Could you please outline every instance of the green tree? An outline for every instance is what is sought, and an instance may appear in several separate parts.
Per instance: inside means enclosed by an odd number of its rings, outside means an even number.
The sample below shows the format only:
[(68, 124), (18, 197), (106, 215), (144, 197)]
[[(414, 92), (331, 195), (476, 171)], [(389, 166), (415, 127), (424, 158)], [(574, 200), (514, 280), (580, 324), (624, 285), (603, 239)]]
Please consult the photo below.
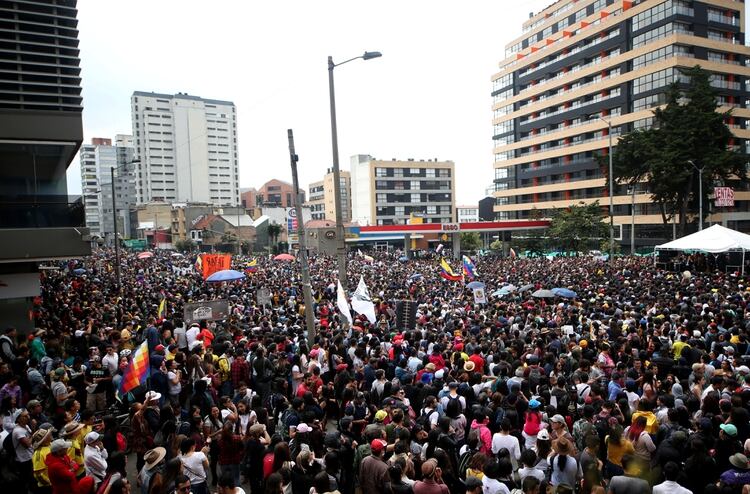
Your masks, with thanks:
[(527, 252), (529, 257), (543, 256), (544, 254), (547, 244), (544, 238), (540, 237), (520, 237), (512, 239), (516, 245), (515, 250), (519, 252)]
[(175, 248), (180, 252), (191, 252), (195, 250), (197, 246), (196, 242), (191, 239), (187, 239), (183, 240), (178, 240), (175, 244)]
[(679, 230), (681, 236), (686, 233), (687, 218), (690, 213), (697, 218), (699, 200), (698, 191), (699, 172), (689, 162), (702, 169), (704, 204), (708, 204), (707, 198), (713, 191), (713, 186), (716, 180), (728, 181), (732, 176), (746, 178), (745, 156), (727, 148), (733, 136), (724, 121), (731, 114), (717, 112), (716, 91), (710, 86), (710, 73), (696, 66), (683, 72), (689, 78), (689, 82), (684, 90), (675, 83), (669, 88), (666, 107), (654, 110), (654, 123), (651, 129), (632, 131), (619, 141), (613, 156), (613, 175), (616, 182), (630, 184), (645, 182), (654, 202), (659, 207), (667, 237), (671, 220), (678, 213), (680, 217)]
[(489, 248), (494, 251), (498, 251), (502, 250), (503, 244), (500, 240), (496, 240), (492, 242), (491, 242)]
[(482, 242), (479, 232), (467, 232), (460, 234), (460, 238), (461, 246), (462, 250), (471, 251), (475, 251), (481, 248)]
[(272, 252), (278, 241), (278, 239), (282, 232), (282, 226), (276, 223), (270, 223), (268, 226), (268, 235), (270, 244), (269, 247), (271, 248)]
[(598, 201), (597, 201), (591, 204), (586, 204), (582, 202), (577, 205), (573, 205), (566, 209), (556, 210), (553, 214), (548, 232), (550, 245), (566, 252), (576, 252), (586, 250), (593, 245), (598, 245), (600, 240), (608, 235), (608, 225), (603, 221), (604, 213)]

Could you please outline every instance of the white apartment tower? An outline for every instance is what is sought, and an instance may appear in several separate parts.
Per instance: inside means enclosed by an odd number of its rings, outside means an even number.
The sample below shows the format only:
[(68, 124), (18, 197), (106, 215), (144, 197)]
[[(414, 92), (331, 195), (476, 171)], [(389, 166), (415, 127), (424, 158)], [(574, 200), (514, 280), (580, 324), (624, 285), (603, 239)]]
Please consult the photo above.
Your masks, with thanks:
[(113, 146), (110, 138), (92, 138), (91, 144), (82, 144), (80, 154), (82, 193), (84, 198), (86, 226), (90, 228), (92, 234), (98, 235), (109, 239), (113, 238), (114, 229), (112, 193), (112, 179), (114, 175), (115, 205), (119, 233), (126, 238), (130, 230), (129, 209), (134, 204), (133, 193), (133, 170), (130, 164), (133, 160), (132, 135), (117, 135)]
[(136, 165), (135, 194), (138, 204), (156, 201), (175, 202), (200, 202), (218, 205), (239, 205), (239, 180), (236, 123), (236, 108), (233, 102), (200, 98), (182, 93), (173, 95), (135, 91), (131, 98), (132, 123), (136, 157), (139, 161)]

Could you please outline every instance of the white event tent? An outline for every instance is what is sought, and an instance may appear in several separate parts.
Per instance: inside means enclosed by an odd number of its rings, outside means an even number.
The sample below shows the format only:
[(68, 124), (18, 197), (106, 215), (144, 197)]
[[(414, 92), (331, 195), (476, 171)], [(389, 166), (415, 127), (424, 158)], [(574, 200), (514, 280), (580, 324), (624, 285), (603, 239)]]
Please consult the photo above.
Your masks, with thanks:
[(727, 252), (731, 251), (742, 252), (742, 270), (744, 275), (744, 268), (745, 252), (750, 250), (750, 235), (738, 232), (717, 224), (708, 228), (661, 245), (656, 246), (655, 250), (700, 251), (715, 254)]

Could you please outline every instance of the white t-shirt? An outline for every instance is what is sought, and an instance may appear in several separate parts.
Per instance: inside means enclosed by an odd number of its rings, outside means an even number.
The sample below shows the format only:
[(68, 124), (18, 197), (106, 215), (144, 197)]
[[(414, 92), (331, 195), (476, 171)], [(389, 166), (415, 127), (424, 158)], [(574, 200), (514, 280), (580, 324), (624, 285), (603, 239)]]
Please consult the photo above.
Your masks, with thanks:
[(496, 455), (501, 449), (505, 448), (509, 451), (511, 458), (515, 458), (515, 460), (520, 460), (520, 447), (518, 439), (514, 436), (510, 435), (504, 435), (500, 433), (495, 433), (492, 438), (492, 453)]
[(200, 328), (196, 326), (193, 326), (187, 330), (186, 333), (187, 344), (188, 348), (192, 348), (193, 344), (197, 341), (197, 336), (200, 332)]
[(27, 448), (19, 441), (25, 437), (31, 439), (32, 434), (29, 428), (16, 425), (12, 432), (12, 440), (16, 455), (16, 460), (19, 462), (26, 462), (31, 460), (33, 455), (33, 449), (31, 443)]
[(179, 457), (183, 465), (183, 472), (190, 480), (191, 484), (205, 483), (207, 476), (204, 467), (204, 461), (207, 461), (205, 454), (201, 451), (197, 451), (188, 456), (180, 455)]
[(169, 395), (178, 395), (181, 391), (181, 382), (178, 380), (177, 384), (174, 384), (173, 381), (176, 377), (176, 373), (172, 371), (168, 371), (169, 389)]

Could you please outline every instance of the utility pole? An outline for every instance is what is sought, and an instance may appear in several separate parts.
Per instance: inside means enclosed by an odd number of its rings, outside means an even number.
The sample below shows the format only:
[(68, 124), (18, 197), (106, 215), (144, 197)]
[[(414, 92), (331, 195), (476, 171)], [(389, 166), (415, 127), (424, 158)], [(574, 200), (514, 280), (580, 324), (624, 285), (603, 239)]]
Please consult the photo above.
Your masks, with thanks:
[(699, 220), (698, 225), (699, 231), (703, 231), (703, 196), (702, 175), (704, 166), (698, 167), (692, 160), (688, 160), (688, 163), (690, 163), (694, 169), (698, 171), (699, 181)]
[(306, 244), (306, 239), (301, 201), (301, 196), (299, 189), (297, 166), (298, 157), (295, 152), (293, 133), (292, 129), (288, 129), (288, 136), (290, 159), (295, 197), (295, 208), (297, 219), (297, 230), (299, 246), (299, 258), (301, 269), (302, 285), (305, 308), (305, 315), (307, 328), (308, 340), (312, 345), (315, 342), (316, 332), (312, 292)]
[(635, 182), (632, 186), (631, 211), (631, 255), (635, 255), (635, 204), (636, 186)]
[(116, 203), (115, 174), (116, 167), (110, 167), (111, 186), (113, 215), (113, 232), (114, 239), (116, 263), (115, 261), (117, 283), (118, 293), (121, 289), (120, 256), (118, 234)]

